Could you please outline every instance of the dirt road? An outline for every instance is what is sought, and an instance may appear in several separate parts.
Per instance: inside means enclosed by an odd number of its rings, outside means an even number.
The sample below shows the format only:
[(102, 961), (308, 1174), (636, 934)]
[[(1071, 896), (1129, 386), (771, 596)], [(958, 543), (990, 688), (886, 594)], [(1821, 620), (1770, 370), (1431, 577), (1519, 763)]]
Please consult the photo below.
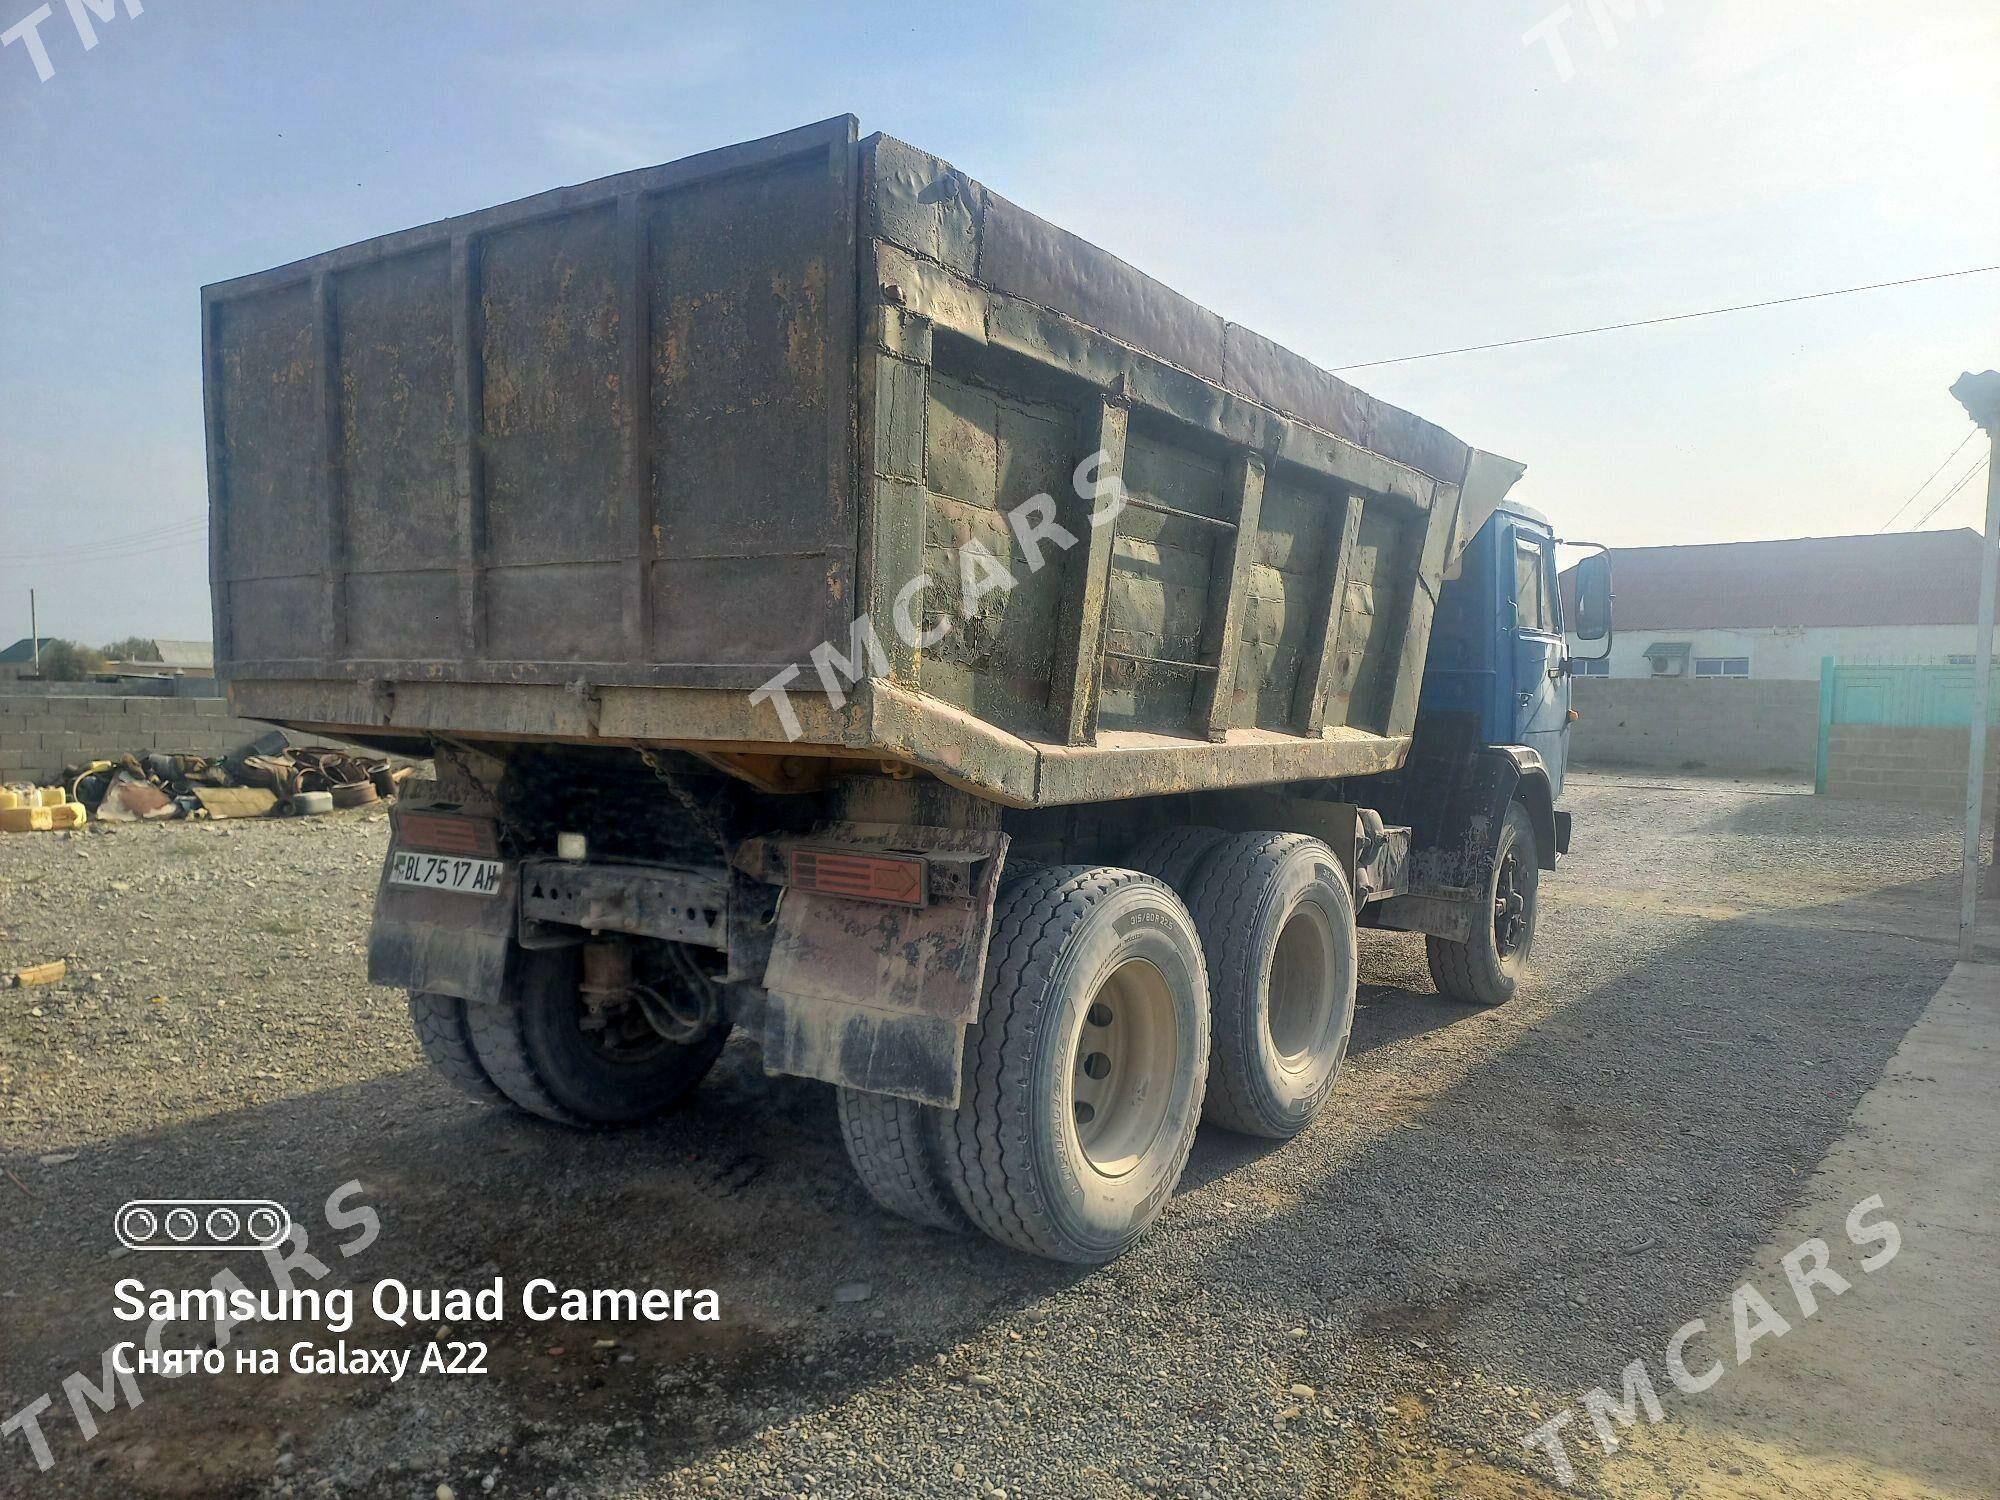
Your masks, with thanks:
[[(584, 1137), (471, 1104), (423, 1069), (398, 996), (365, 985), (362, 943), (386, 825), (378, 815), (299, 823), (158, 826), (0, 841), (0, 969), (71, 954), (63, 986), (0, 994), (0, 1420), (50, 1395), (40, 1420), (56, 1462), (40, 1473), (20, 1432), (0, 1442), (0, 1493), (43, 1496), (456, 1495), (1536, 1495), (1555, 1491), (1550, 1465), (1521, 1438), (1730, 1292), (1951, 966), (1955, 834), (1948, 819), (1727, 783), (1576, 777), (1576, 853), (1548, 883), (1532, 993), (1495, 1013), (1443, 1003), (1431, 992), (1418, 937), (1368, 934), (1352, 1055), (1326, 1119), (1282, 1150), (1207, 1130), (1160, 1228), (1129, 1257), (1101, 1271), (1059, 1267), (909, 1227), (874, 1210), (847, 1172), (825, 1087), (765, 1076), (740, 1042), (685, 1112), (628, 1136)], [(450, 1336), (491, 1345), (488, 1376), (240, 1375), (140, 1380), (143, 1405), (91, 1414), (100, 1431), (85, 1442), (61, 1383), (134, 1329), (113, 1317), (113, 1282), (204, 1285), (224, 1256), (112, 1256), (111, 1216), (125, 1199), (203, 1194), (284, 1199), (334, 1286), (487, 1284), (714, 1289), (718, 1323), (455, 1325)], [(394, 1330), (363, 1317), (347, 1341), (422, 1346), (435, 1329)], [(280, 1350), (323, 1329), (241, 1329), (232, 1345)], [(330, 1194), (380, 1219), (373, 1243), (325, 1211)], [(255, 1256), (230, 1261), (253, 1288), (271, 1281)], [(1596, 1461), (1579, 1452), (1577, 1492), (1598, 1486)]]

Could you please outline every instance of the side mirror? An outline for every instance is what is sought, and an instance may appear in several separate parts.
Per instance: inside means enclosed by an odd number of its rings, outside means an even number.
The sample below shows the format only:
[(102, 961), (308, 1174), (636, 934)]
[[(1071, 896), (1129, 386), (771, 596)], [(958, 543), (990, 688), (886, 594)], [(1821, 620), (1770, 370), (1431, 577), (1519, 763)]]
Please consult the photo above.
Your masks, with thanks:
[(1597, 551), (1579, 561), (1574, 569), (1576, 609), (1574, 633), (1579, 641), (1598, 641), (1609, 637), (1612, 627), (1612, 599), (1610, 562), (1607, 554)]

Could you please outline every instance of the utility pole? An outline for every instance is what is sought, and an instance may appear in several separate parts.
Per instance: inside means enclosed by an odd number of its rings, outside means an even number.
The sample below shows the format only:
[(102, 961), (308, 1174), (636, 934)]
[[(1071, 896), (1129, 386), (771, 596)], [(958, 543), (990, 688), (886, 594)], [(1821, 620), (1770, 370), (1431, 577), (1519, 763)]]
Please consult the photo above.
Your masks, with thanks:
[(35, 674), (39, 677), (39, 633), (35, 591), (31, 586), (30, 593), (31, 615), (31, 649)]
[(2000, 582), (2000, 372), (1989, 370), (1980, 374), (1964, 373), (1950, 390), (1989, 438), (1987, 492), (1976, 637), (1972, 660), (1973, 667), (1962, 861), (1959, 958), (1974, 957), (1987, 743), (1989, 727), (1996, 605), (1996, 584)]

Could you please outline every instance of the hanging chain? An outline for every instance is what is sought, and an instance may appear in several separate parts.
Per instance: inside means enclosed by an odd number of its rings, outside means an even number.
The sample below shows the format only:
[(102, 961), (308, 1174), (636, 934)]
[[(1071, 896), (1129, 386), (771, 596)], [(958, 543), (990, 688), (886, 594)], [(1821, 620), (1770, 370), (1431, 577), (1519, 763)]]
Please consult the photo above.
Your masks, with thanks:
[(722, 829), (699, 799), (685, 785), (681, 779), (663, 765), (653, 751), (642, 747), (637, 750), (641, 760), (660, 782), (664, 784), (677, 803), (716, 844), (727, 861), (729, 854), (729, 843)]
[(454, 766), (472, 788), (489, 796), (494, 794), (471, 768), (461, 747), (446, 739), (433, 737), (430, 742), (434, 759), (444, 759)]

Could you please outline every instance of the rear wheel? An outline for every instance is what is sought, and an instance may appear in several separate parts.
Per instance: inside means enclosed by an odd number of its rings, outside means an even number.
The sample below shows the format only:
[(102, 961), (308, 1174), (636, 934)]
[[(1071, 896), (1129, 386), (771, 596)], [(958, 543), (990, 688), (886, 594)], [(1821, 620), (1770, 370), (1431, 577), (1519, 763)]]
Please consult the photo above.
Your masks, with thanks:
[(1355, 1006), (1357, 964), (1354, 907), (1332, 849), (1318, 839), (1295, 833), (1269, 832), (1233, 836), (1216, 848), (1201, 868), (1189, 900), (1208, 963), (1215, 1049), (1205, 1115), (1212, 1123), (1247, 1134), (1285, 1140), (1316, 1119), (1329, 1097), (1349, 1042)]
[(1518, 801), (1509, 804), (1487, 882), (1486, 899), (1469, 940), (1458, 943), (1432, 936), (1426, 938), (1429, 968), (1440, 995), (1488, 1007), (1511, 1000), (1527, 965), (1535, 931), (1540, 868), (1533, 823), (1526, 809)]
[(1197, 871), (1208, 857), (1229, 836), (1220, 829), (1198, 826), (1180, 826), (1154, 832), (1134, 848), (1127, 861), (1127, 867), (1152, 876), (1186, 899)]
[(629, 1125), (653, 1117), (678, 1103), (713, 1066), (727, 1041), (728, 1025), (719, 1021), (695, 1042), (675, 1042), (660, 1034), (638, 1002), (596, 1008), (586, 1005), (579, 983), (579, 950), (563, 948), (520, 952), (518, 977), (505, 1001), (464, 1003), (464, 1017), (472, 1054), (495, 1089), (520, 1109), (559, 1123), (584, 1128)]
[(423, 1053), (433, 1069), (466, 1094), (484, 1103), (499, 1104), (507, 1100), (493, 1083), (473, 1051), (466, 1013), (466, 1002), (455, 996), (410, 992), (409, 1003), (412, 1024)]
[(858, 1178), (876, 1204), (920, 1226), (959, 1233), (971, 1226), (943, 1173), (942, 1111), (909, 1100), (843, 1087), (837, 1090), (838, 1115), (844, 1144)]
[(1199, 942), (1181, 900), (1158, 881), (1133, 870), (1059, 865), (1003, 887), (996, 910), (982, 1013), (968, 1035), (960, 1105), (942, 1117), (946, 1177), (970, 1221), (998, 1241), (1051, 1258), (1080, 1263), (1107, 1262), (1131, 1246), (1157, 1217), (1185, 1166), (1201, 1111), (1209, 1044), (1207, 989)]

